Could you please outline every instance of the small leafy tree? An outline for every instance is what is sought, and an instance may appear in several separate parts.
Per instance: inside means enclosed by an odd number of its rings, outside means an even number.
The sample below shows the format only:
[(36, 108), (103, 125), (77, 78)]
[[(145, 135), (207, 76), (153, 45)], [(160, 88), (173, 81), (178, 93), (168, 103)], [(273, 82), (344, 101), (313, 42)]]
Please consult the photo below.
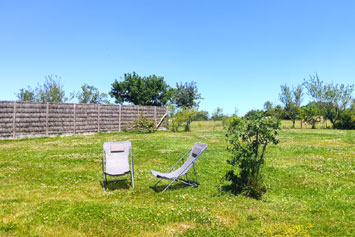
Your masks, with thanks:
[(96, 87), (85, 84), (81, 86), (81, 91), (72, 92), (71, 95), (71, 99), (77, 98), (75, 99), (77, 99), (79, 103), (92, 104), (109, 104), (108, 97), (106, 93), (100, 93), (100, 91)]
[(184, 124), (184, 131), (189, 132), (190, 130), (190, 125), (192, 121), (194, 121), (197, 114), (197, 111), (193, 108), (177, 108), (173, 105), (169, 105), (169, 126), (172, 132), (178, 132), (180, 126)]
[(292, 120), (293, 124), (292, 128), (295, 128), (295, 121), (299, 112), (299, 110), (301, 103), (303, 99), (303, 90), (301, 85), (299, 85), (295, 88), (293, 87), (292, 89), (286, 85), (282, 85), (281, 88), (281, 93), (279, 94), (279, 98), (280, 100), (284, 105), (285, 112), (287, 113), (288, 117)]
[(263, 112), (255, 112), (250, 114), (250, 116), (242, 118), (236, 117), (231, 118), (226, 135), (229, 145), (228, 149), (232, 154), (232, 159), (227, 161), (227, 163), (233, 166), (233, 169), (228, 171), (225, 176), (226, 180), (232, 183), (224, 188), (231, 191), (236, 194), (240, 193), (259, 199), (266, 190), (265, 186), (261, 184), (262, 179), (261, 170), (264, 160), (266, 149), (269, 144), (276, 144), (280, 141), (276, 137), (280, 128), (280, 121), (275, 118), (265, 118)]
[(16, 94), (17, 98), (21, 101), (29, 101), (33, 102), (36, 101), (36, 91), (34, 90), (29, 86), (26, 88), (28, 89), (22, 88), (18, 91), (20, 92)]
[(215, 121), (219, 121), (222, 120), (223, 116), (224, 116), (223, 113), (223, 108), (219, 107), (215, 108), (217, 109), (212, 113), (211, 119), (215, 122)]
[(316, 124), (321, 116), (318, 115), (321, 114), (320, 110), (320, 106), (315, 102), (311, 102), (306, 105), (307, 106), (302, 107), (302, 116), (306, 122), (312, 125), (312, 129), (314, 129), (316, 128)]
[(190, 127), (191, 123), (194, 119), (197, 113), (197, 111), (192, 108), (188, 109), (189, 108), (182, 108), (184, 109), (179, 109), (176, 114), (173, 115), (171, 119), (172, 123), (172, 131), (177, 132), (179, 128), (182, 124), (186, 124), (184, 126), (184, 130), (185, 132), (189, 132), (191, 130)]
[(68, 98), (66, 97), (65, 96), (65, 92), (63, 88), (63, 86), (60, 82), (60, 77), (51, 75), (45, 76), (45, 80), (44, 84), (39, 86), (38, 91), (37, 100), (40, 102), (66, 102)]

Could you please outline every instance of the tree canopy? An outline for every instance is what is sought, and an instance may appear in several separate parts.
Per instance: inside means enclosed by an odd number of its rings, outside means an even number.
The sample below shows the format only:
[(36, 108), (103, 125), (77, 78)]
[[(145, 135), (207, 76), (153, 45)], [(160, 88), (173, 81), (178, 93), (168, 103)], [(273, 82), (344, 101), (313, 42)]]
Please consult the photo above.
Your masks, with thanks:
[(109, 93), (111, 97), (115, 98), (115, 103), (122, 103), (126, 102), (131, 103), (135, 105), (148, 105), (163, 106), (167, 104), (171, 97), (171, 90), (169, 86), (165, 83), (164, 78), (159, 76), (153, 75), (146, 77), (141, 77), (136, 72), (124, 74), (123, 81), (120, 82), (116, 79), (112, 85), (111, 91)]
[(354, 85), (334, 84), (333, 83), (327, 84), (320, 80), (319, 76), (317, 74), (314, 76), (310, 76), (310, 80), (303, 82), (308, 91), (308, 94), (316, 101), (320, 108), (320, 112), (325, 116), (325, 118), (330, 120), (333, 125), (334, 125), (336, 121), (340, 118), (342, 112), (346, 109), (352, 98), (352, 93), (354, 89)]
[(20, 92), (16, 94), (17, 98), (21, 101), (32, 101), (32, 102), (36, 101), (36, 91), (34, 90), (29, 86), (26, 88), (28, 89), (22, 88), (18, 91)]
[(182, 82), (176, 84), (176, 89), (174, 89), (174, 91), (173, 100), (175, 105), (180, 108), (183, 107), (189, 108), (198, 107), (199, 103), (199, 100), (202, 99), (201, 94), (198, 93), (198, 89), (196, 83), (196, 82), (191, 81), (193, 82), (186, 82), (183, 84)]
[(292, 89), (285, 84), (286, 85), (281, 85), (281, 92), (279, 96), (280, 101), (284, 104), (285, 111), (290, 119), (292, 120), (293, 124), (293, 129), (295, 126), (295, 121), (299, 112), (299, 110), (303, 97), (303, 90), (301, 84), (296, 87), (292, 87)]
[(85, 84), (81, 86), (81, 91), (79, 91), (71, 93), (71, 97), (72, 99), (74, 98), (78, 99), (79, 104), (80, 103), (91, 104), (108, 104), (109, 102), (107, 97), (108, 97), (106, 93), (100, 93), (100, 91), (96, 87)]
[(31, 89), (28, 85), (27, 89), (23, 88), (22, 87), (16, 95), (20, 101), (26, 101), (49, 102), (65, 102), (69, 99), (65, 96), (65, 90), (64, 92), (63, 86), (60, 82), (60, 77), (51, 75), (47, 75), (49, 76), (45, 76), (45, 81), (42, 85), (38, 85), (38, 86), (35, 90)]

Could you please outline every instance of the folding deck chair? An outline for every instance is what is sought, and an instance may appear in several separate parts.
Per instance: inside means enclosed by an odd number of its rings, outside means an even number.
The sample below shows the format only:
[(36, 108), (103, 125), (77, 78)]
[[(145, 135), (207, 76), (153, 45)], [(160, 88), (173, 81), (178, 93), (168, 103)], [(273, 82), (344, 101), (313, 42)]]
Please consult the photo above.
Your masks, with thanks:
[[(130, 173), (131, 176), (132, 188), (134, 188), (134, 167), (132, 149), (131, 143), (128, 141), (124, 141), (120, 142), (105, 142), (103, 145), (103, 156), (102, 160), (103, 172), (103, 190), (105, 191), (107, 182), (125, 181), (130, 179), (126, 178), (128, 179), (107, 180), (107, 175), (112, 176), (122, 176)], [(131, 160), (131, 169), (129, 166), (129, 153)]]
[[(180, 158), (178, 162), (166, 173), (162, 173), (152, 170), (151, 169), (151, 173), (156, 177), (161, 179), (152, 187), (154, 189), (158, 183), (160, 183), (163, 179), (172, 180), (168, 185), (162, 192), (163, 193), (176, 181), (188, 185), (195, 187), (198, 187), (199, 183), (198, 183), (196, 171), (195, 167), (195, 163), (204, 150), (207, 148), (207, 145), (202, 143), (197, 142), (184, 156)], [(187, 172), (191, 169), (192, 166), (193, 168), (195, 177), (195, 181), (193, 181), (189, 180), (187, 176)], [(177, 170), (171, 171), (182, 161), (183, 163), (180, 168), (176, 169)], [(190, 154), (186, 161), (184, 161), (184, 158), (189, 154), (190, 152)], [(186, 179), (181, 178), (184, 175), (186, 175)]]

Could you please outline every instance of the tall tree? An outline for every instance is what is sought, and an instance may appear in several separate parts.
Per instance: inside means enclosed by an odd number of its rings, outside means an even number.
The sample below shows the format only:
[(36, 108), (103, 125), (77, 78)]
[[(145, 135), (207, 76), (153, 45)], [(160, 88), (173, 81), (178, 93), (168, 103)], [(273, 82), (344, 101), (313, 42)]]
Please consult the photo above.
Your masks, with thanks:
[(280, 100), (284, 105), (285, 112), (287, 113), (288, 117), (292, 120), (293, 124), (292, 128), (295, 128), (295, 121), (299, 112), (299, 110), (301, 103), (303, 99), (303, 90), (301, 84), (296, 87), (292, 87), (292, 89), (285, 84), (286, 85), (281, 85), (281, 93), (279, 94), (279, 98)]
[(63, 88), (63, 86), (60, 82), (60, 77), (51, 75), (45, 76), (45, 80), (44, 84), (39, 86), (38, 91), (38, 96), (37, 100), (41, 102), (64, 102), (68, 100), (65, 96), (65, 92)]
[(319, 76), (317, 74), (314, 76), (310, 76), (310, 80), (303, 82), (308, 91), (308, 93), (317, 103), (320, 107), (321, 112), (324, 114), (325, 118), (330, 120), (334, 127), (334, 123), (341, 117), (341, 113), (346, 109), (352, 98), (352, 93), (354, 89), (354, 85), (334, 84), (333, 83), (327, 84), (320, 80)]
[(85, 84), (81, 86), (81, 91), (78, 91), (71, 93), (71, 99), (77, 98), (75, 99), (77, 99), (79, 103), (92, 104), (108, 104), (109, 102), (107, 97), (109, 96), (105, 93), (100, 93), (100, 91), (96, 87)]
[(219, 107), (217, 107), (215, 111), (212, 113), (211, 118), (213, 121), (218, 121), (222, 120), (223, 116), (224, 116), (223, 113), (223, 108)]
[(118, 83), (117, 78), (112, 85), (111, 92), (109, 93), (111, 97), (115, 98), (115, 103), (122, 103), (126, 102), (131, 103), (135, 105), (147, 105), (164, 106), (171, 98), (170, 87), (165, 83), (164, 78), (159, 76), (153, 75), (146, 77), (140, 77), (136, 72), (124, 74), (124, 80)]
[(202, 94), (198, 93), (198, 89), (196, 83), (196, 82), (191, 81), (193, 82), (185, 82), (183, 85), (182, 82), (176, 84), (176, 89), (174, 89), (175, 92), (173, 98), (174, 96), (174, 103), (177, 107), (181, 108), (183, 107), (187, 108), (191, 108), (198, 107), (199, 103), (199, 100), (202, 99), (201, 95)]
[(264, 104), (265, 117), (266, 116), (275, 116), (275, 109), (273, 103), (269, 101), (266, 101)]
[(17, 98), (21, 101), (36, 101), (36, 91), (34, 90), (29, 86), (26, 88), (28, 89), (22, 88), (18, 91), (20, 92), (16, 94)]

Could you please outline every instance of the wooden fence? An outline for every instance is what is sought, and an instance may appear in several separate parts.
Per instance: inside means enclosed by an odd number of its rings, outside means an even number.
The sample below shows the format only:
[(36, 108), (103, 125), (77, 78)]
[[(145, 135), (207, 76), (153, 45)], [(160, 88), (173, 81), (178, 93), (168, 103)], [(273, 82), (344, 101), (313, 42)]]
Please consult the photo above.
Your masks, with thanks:
[(119, 132), (123, 130), (141, 114), (146, 118), (154, 120), (158, 127), (164, 119), (167, 113), (166, 107), (147, 106), (111, 105), (89, 104), (50, 103), (24, 102), (18, 102), (0, 101), (0, 137), (8, 137), (45, 136), (63, 134), (73, 134), (86, 133), (114, 131)]

